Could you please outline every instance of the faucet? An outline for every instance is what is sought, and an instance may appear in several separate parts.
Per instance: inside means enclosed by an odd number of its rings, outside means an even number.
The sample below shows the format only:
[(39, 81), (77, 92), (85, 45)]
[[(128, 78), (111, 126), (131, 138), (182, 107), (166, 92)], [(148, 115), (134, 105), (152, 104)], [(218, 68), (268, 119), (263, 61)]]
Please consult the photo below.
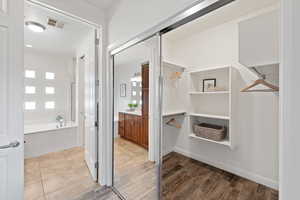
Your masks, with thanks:
[(63, 127), (64, 122), (64, 118), (60, 115), (59, 114), (56, 118), (56, 121), (60, 124), (56, 127), (59, 128)]

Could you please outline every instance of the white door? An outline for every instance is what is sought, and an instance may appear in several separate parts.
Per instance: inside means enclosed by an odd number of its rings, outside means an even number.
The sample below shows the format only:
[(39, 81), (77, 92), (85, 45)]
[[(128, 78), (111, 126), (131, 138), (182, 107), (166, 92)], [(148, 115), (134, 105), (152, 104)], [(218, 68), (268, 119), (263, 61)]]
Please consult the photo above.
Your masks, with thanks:
[(85, 142), (84, 134), (85, 130), (85, 117), (86, 119), (85, 112), (85, 89), (85, 81), (84, 83), (85, 77), (84, 78), (85, 70), (85, 58), (83, 57), (79, 59), (78, 60), (78, 107), (79, 113), (78, 120), (79, 136), (78, 140), (80, 145), (83, 146), (84, 146)]
[(23, 189), (24, 181), (23, 169), (24, 171), (23, 162), (24, 155), (23, 144), (23, 95), (24, 91), (23, 80), (23, 45), (23, 0), (0, 0), (0, 200), (19, 200), (23, 199)]
[(90, 34), (89, 41), (89, 45), (88, 52), (85, 58), (85, 98), (85, 138), (85, 159), (92, 176), (95, 181), (97, 180), (98, 162), (98, 151), (97, 153), (98, 146), (98, 142), (96, 122), (97, 118), (96, 111), (96, 71), (95, 46), (95, 34), (94, 32)]

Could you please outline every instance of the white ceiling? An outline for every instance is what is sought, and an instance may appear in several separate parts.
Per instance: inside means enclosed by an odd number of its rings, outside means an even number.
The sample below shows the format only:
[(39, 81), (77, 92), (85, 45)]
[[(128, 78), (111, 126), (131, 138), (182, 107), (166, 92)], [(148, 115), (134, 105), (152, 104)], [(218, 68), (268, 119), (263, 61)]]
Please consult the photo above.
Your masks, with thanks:
[(164, 39), (171, 40), (179, 40), (184, 38), (189, 37), (194, 34), (216, 26), (239, 18), (249, 14), (253, 12), (258, 11), (265, 8), (279, 4), (279, 0), (240, 0), (232, 3), (226, 6), (204, 16), (174, 30), (168, 33), (164, 37)]
[[(30, 30), (24, 25), (24, 41), (25, 45), (29, 44), (34, 47), (29, 49), (50, 53), (61, 54), (74, 55), (76, 47), (80, 42), (88, 33), (92, 28), (82, 23), (73, 20), (68, 17), (63, 16), (37, 6), (26, 3), (25, 6), (25, 17), (24, 21), (34, 21), (40, 23), (46, 27), (46, 31), (42, 33), (35, 33)], [(65, 23), (64, 29), (60, 29), (53, 27), (47, 25), (47, 21), (48, 17), (50, 17)]]
[(120, 1), (118, 0), (83, 0), (83, 1), (99, 8), (102, 9), (106, 10), (111, 8)]

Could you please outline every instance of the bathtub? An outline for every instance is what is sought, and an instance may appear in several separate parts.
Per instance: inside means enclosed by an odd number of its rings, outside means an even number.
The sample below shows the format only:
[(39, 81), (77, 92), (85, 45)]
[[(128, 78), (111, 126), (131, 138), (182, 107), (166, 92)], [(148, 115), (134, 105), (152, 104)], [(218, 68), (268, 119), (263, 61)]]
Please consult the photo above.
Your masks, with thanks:
[(25, 135), (30, 134), (38, 133), (43, 132), (54, 131), (64, 129), (77, 127), (77, 124), (74, 122), (68, 122), (63, 126), (61, 127), (60, 128), (58, 123), (50, 123), (36, 124), (24, 125), (24, 133)]
[(25, 158), (35, 157), (43, 155), (52, 152), (62, 151), (63, 150), (78, 146), (79, 145), (78, 138), (78, 133), (77, 124), (73, 122), (68, 122), (62, 127), (58, 127), (58, 123), (36, 124), (25, 125), (24, 128), (25, 150)]

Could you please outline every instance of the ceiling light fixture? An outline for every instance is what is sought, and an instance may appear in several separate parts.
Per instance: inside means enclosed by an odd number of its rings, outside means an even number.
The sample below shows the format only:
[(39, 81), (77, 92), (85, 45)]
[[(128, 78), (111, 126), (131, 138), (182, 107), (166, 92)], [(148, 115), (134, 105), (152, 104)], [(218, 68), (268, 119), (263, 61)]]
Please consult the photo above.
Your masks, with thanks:
[(46, 27), (39, 23), (32, 21), (29, 21), (25, 22), (25, 24), (31, 31), (40, 33), (45, 31), (46, 29)]
[(33, 46), (29, 44), (24, 45), (28, 48), (32, 48)]

